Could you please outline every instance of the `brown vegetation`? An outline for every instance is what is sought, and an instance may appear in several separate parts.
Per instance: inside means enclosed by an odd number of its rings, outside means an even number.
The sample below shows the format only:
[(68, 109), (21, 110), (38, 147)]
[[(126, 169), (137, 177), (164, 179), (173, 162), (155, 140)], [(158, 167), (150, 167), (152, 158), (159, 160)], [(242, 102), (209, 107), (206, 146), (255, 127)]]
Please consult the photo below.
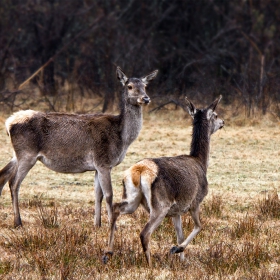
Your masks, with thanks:
[[(181, 263), (178, 257), (169, 255), (170, 244), (177, 244), (172, 222), (167, 218), (154, 233), (151, 242), (151, 250), (154, 267), (148, 269), (138, 235), (149, 217), (141, 208), (133, 214), (120, 219), (115, 239), (115, 253), (110, 262), (105, 267), (101, 259), (107, 244), (108, 228), (106, 224), (100, 229), (95, 229), (93, 224), (94, 206), (93, 175), (89, 173), (70, 175), (51, 172), (41, 164), (36, 165), (22, 183), (20, 194), (20, 204), (24, 226), (19, 229), (12, 229), (13, 214), (9, 189), (5, 186), (0, 202), (0, 279), (122, 279), (126, 278), (149, 279), (278, 279), (280, 275), (280, 245), (279, 240), (280, 228), (279, 211), (280, 213), (279, 192), (280, 173), (279, 140), (280, 132), (278, 123), (263, 119), (256, 123), (251, 120), (245, 120), (246, 126), (237, 126), (226, 117), (227, 126), (212, 137), (210, 163), (208, 171), (209, 193), (202, 205), (201, 217), (204, 228), (189, 246), (186, 252), (186, 262)], [(164, 113), (145, 114), (144, 126), (138, 138), (129, 149), (125, 159), (112, 173), (112, 180), (114, 188), (114, 200), (120, 200), (122, 191), (121, 181), (124, 170), (143, 157), (175, 156), (184, 151), (188, 154), (191, 135), (190, 122), (181, 110)], [(2, 167), (11, 156), (11, 146), (3, 125), (0, 135), (0, 164)], [(185, 236), (192, 230), (193, 226), (190, 216), (184, 215), (183, 225)], [(106, 210), (103, 203), (103, 215)]]

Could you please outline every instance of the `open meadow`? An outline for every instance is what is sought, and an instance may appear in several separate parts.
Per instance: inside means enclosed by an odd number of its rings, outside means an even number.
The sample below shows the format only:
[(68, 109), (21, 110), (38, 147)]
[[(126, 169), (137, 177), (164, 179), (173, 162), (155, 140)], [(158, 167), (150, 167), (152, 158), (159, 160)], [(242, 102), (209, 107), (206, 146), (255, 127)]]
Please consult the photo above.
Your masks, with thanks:
[[(178, 256), (169, 255), (170, 248), (176, 244), (176, 236), (171, 219), (166, 218), (152, 236), (151, 243), (153, 268), (148, 267), (142, 250), (139, 235), (147, 220), (147, 214), (140, 208), (132, 215), (120, 216), (117, 223), (118, 227), (115, 236), (115, 253), (106, 266), (102, 262), (102, 255), (107, 246), (109, 231), (104, 201), (102, 211), (102, 226), (99, 230), (94, 227), (94, 174), (90, 172), (79, 174), (62, 174), (51, 171), (38, 162), (29, 173), (20, 187), (20, 205), (23, 227), (18, 229), (13, 229), (13, 216), (10, 193), (8, 185), (4, 187), (0, 201), (0, 279), (166, 279), (280, 279), (280, 201), (278, 195), (280, 191), (280, 122), (269, 120), (234, 120), (226, 116), (226, 109), (218, 108), (217, 112), (221, 118), (225, 118), (225, 129), (220, 130), (211, 137), (210, 162), (208, 172), (209, 192), (201, 207), (201, 218), (203, 229), (186, 249), (186, 261), (181, 263)], [(145, 157), (175, 156), (181, 154), (188, 154), (191, 140), (191, 118), (182, 109), (150, 113), (145, 109), (143, 127), (138, 138), (130, 147), (124, 161), (111, 172), (114, 191), (114, 201), (120, 201), (122, 194), (122, 174), (132, 164)], [(12, 147), (5, 130), (4, 121), (7, 116), (3, 116), (0, 126), (0, 168), (4, 167), (12, 156)], [(187, 213), (183, 218), (183, 224), (185, 236), (192, 230), (194, 224)]]

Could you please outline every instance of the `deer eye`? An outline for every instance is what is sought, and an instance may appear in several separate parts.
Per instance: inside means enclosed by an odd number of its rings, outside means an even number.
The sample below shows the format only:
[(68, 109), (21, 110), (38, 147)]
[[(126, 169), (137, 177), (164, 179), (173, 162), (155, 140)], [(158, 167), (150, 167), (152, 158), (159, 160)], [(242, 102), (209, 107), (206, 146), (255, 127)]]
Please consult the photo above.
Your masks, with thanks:
[(128, 85), (128, 89), (131, 90), (132, 88), (132, 86), (130, 85)]

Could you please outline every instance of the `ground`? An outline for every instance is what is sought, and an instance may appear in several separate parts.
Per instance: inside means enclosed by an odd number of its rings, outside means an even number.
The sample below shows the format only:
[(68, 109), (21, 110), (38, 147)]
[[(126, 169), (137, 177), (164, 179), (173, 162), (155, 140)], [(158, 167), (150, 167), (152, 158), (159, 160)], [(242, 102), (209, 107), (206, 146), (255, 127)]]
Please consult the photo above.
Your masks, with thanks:
[[(13, 229), (13, 217), (10, 194), (8, 184), (4, 187), (0, 201), (0, 279), (127, 279), (127, 277), (141, 279), (280, 279), (280, 246), (279, 242), (280, 226), (280, 204), (278, 196), (280, 189), (280, 123), (271, 119), (236, 121), (230, 117), (225, 117), (225, 129), (220, 130), (212, 136), (208, 178), (210, 191), (201, 208), (201, 218), (204, 229), (186, 249), (186, 261), (182, 264), (177, 257), (168, 254), (171, 247), (177, 243), (171, 220), (167, 218), (151, 238), (153, 268), (147, 268), (138, 235), (148, 219), (146, 213), (140, 208), (135, 214), (119, 217), (115, 243), (115, 254), (106, 266), (101, 261), (108, 239), (108, 225), (104, 203), (102, 219), (103, 225), (101, 229), (96, 229), (93, 224), (94, 206), (94, 174), (90, 172), (79, 174), (60, 174), (51, 171), (38, 162), (22, 183), (20, 190), (20, 207), (24, 227), (19, 229)], [(122, 193), (122, 174), (132, 164), (145, 157), (173, 156), (181, 154), (188, 154), (191, 138), (191, 119), (182, 109), (148, 114), (148, 108), (144, 113), (144, 123), (138, 139), (131, 145), (123, 162), (112, 171), (112, 179), (114, 190), (114, 201), (120, 201)], [(2, 121), (0, 133), (0, 168), (4, 167), (12, 156), (12, 148)], [(188, 214), (183, 219), (185, 236), (192, 230), (193, 224)]]

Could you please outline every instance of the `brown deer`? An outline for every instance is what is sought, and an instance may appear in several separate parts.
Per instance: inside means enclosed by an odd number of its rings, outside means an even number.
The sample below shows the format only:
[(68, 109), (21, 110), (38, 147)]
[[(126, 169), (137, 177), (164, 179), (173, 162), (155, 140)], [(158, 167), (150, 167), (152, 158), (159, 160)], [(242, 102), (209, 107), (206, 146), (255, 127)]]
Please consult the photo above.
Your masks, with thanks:
[[(170, 254), (180, 253), (180, 259), (184, 261), (184, 250), (191, 241), (201, 230), (201, 225), (199, 217), (199, 211), (200, 205), (208, 191), (208, 185), (206, 176), (209, 158), (210, 142), (210, 136), (216, 131), (224, 126), (224, 121), (218, 118), (215, 109), (221, 98), (221, 96), (205, 109), (196, 109), (192, 102), (186, 99), (189, 113), (193, 119), (193, 130), (190, 155), (182, 155), (174, 157), (146, 158), (135, 164), (125, 171), (123, 182), (123, 197), (122, 202), (113, 204), (113, 216), (110, 233), (108, 250), (103, 257), (104, 264), (108, 261), (109, 256), (113, 254), (113, 248), (115, 225), (118, 217), (122, 214), (130, 214), (134, 212), (140, 204), (149, 212), (149, 220), (140, 234), (141, 243), (149, 266), (151, 266), (151, 258), (149, 244), (150, 236), (161, 223), (166, 216), (172, 217), (177, 236), (178, 246), (171, 247)], [(185, 240), (183, 234), (181, 216), (189, 211), (194, 222), (194, 229)]]
[(122, 95), (120, 115), (100, 114), (78, 114), (56, 113), (46, 113), (29, 110), (16, 112), (6, 120), (6, 128), (14, 149), (14, 156), (11, 160), (0, 172), (0, 195), (5, 183), (9, 182), (14, 213), (14, 227), (22, 226), (18, 202), (19, 186), (29, 171), (35, 164), (38, 159), (51, 170), (62, 173), (81, 173), (87, 171), (96, 171), (95, 176), (95, 223), (97, 227), (101, 226), (101, 204), (104, 196), (105, 196), (109, 222), (112, 217), (112, 201), (113, 193), (110, 174), (113, 167), (121, 163), (130, 144), (137, 138), (142, 126), (142, 105), (150, 104), (150, 99), (146, 93), (145, 87), (157, 74), (157, 70), (141, 78), (128, 78), (118, 66), (116, 72), (118, 78), (124, 87)]

